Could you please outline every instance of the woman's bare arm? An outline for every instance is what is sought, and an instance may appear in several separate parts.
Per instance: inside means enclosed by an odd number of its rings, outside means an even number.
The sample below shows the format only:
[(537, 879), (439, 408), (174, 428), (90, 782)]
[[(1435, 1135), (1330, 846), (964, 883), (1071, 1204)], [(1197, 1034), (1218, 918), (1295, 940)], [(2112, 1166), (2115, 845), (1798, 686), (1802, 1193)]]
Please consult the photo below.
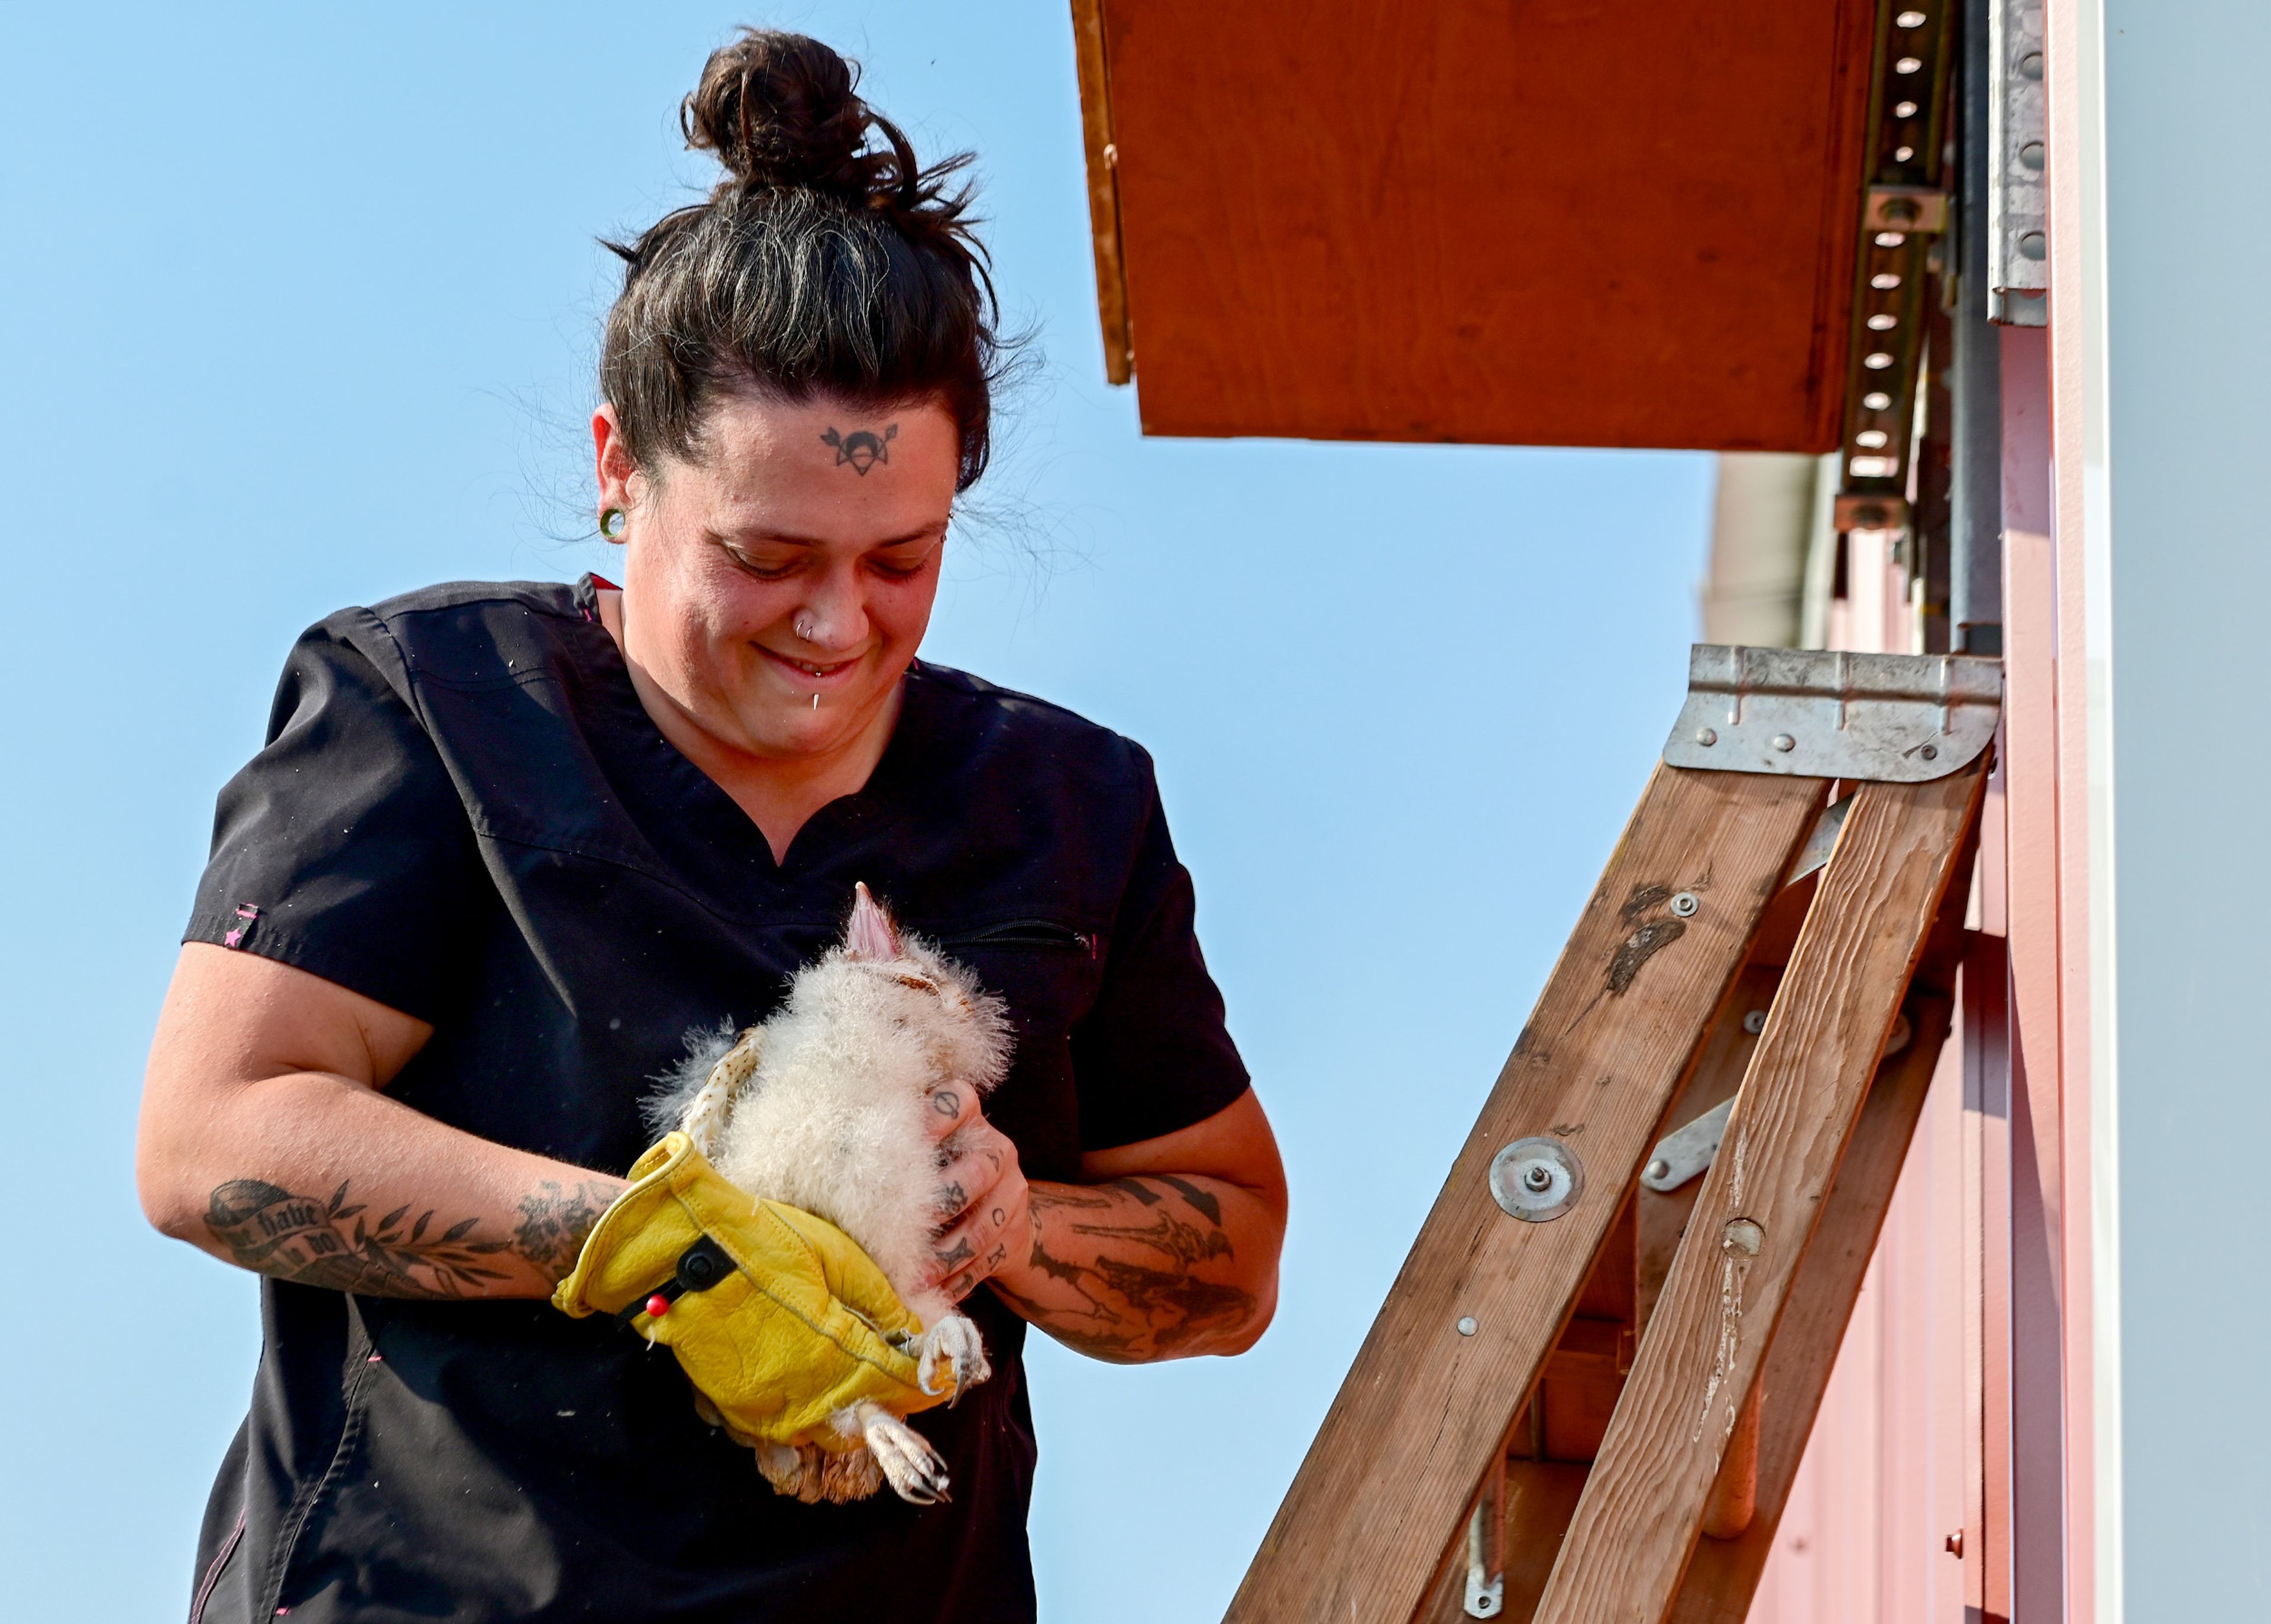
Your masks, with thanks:
[(1274, 1313), (1288, 1197), (1276, 1141), (1251, 1091), (1215, 1116), (1177, 1133), (1083, 1157), (1081, 1184), (1035, 1181), (1025, 1187), (1030, 1212), (1029, 1240), (1021, 1255), (1013, 1250), (989, 1276), (994, 1290), (1021, 1315), (1062, 1343), (1102, 1360), (1132, 1362), (1243, 1352), (1260, 1337)]
[(138, 1183), (145, 1212), (156, 1227), (230, 1263), (283, 1279), (369, 1294), (424, 1299), (545, 1297), (573, 1266), (585, 1238), (625, 1181), (503, 1146), (447, 1126), (388, 1098), (383, 1091), (433, 1034), (428, 1024), (305, 972), (251, 954), (193, 942), (184, 946), (160, 1016), (147, 1071), (138, 1141)]

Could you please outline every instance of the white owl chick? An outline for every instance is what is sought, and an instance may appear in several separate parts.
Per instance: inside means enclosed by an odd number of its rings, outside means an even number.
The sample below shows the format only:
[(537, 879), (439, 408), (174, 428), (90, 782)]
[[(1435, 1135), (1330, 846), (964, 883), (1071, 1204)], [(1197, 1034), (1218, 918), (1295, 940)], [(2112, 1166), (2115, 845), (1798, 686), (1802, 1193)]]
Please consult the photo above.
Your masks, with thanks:
[[(797, 974), (778, 1014), (735, 1039), (728, 1026), (689, 1042), (689, 1057), (665, 1077), (647, 1109), (657, 1130), (683, 1129), (726, 1180), (751, 1195), (814, 1212), (844, 1230), (869, 1255), (925, 1328), (911, 1346), (924, 1388), (934, 1392), (942, 1360), (952, 1368), (957, 1395), (991, 1374), (977, 1328), (933, 1282), (938, 1202), (939, 1174), (957, 1147), (933, 1138), (937, 1089), (950, 1082), (988, 1091), (1006, 1072), (1012, 1039), (1004, 1002), (929, 943), (899, 932), (884, 907), (860, 884), (843, 942)], [(902, 1418), (866, 1402), (830, 1418), (841, 1435), (861, 1445), (845, 1454), (760, 1443), (757, 1464), (778, 1491), (808, 1501), (863, 1499), (887, 1479), (903, 1498), (921, 1504), (945, 1497), (945, 1462)]]

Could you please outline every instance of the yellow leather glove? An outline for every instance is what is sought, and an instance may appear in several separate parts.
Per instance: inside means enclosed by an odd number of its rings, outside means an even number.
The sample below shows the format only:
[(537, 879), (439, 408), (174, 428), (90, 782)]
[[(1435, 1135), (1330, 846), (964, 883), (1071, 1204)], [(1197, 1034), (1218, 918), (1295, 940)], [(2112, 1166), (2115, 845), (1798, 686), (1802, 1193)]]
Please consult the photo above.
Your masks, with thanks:
[(691, 1382), (737, 1439), (848, 1451), (860, 1442), (828, 1425), (835, 1411), (869, 1398), (902, 1416), (932, 1407), (952, 1395), (951, 1376), (938, 1394), (922, 1390), (914, 1359), (900, 1350), (924, 1329), (867, 1254), (844, 1231), (809, 1213), (771, 1201), (757, 1202), (724, 1180), (683, 1133), (672, 1133), (644, 1153), (630, 1171), (631, 1187), (610, 1206), (586, 1240), (574, 1271), (555, 1289), (554, 1304), (574, 1317), (606, 1312), (673, 1351)]

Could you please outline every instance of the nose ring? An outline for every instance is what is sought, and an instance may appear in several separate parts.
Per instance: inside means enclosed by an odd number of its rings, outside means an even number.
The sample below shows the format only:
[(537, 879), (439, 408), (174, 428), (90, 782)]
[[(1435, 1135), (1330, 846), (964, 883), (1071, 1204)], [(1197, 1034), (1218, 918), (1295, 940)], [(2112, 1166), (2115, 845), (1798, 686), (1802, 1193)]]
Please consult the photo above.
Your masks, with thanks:
[(817, 626), (814, 618), (808, 612), (800, 614), (793, 622), (793, 631), (797, 637), (807, 642), (815, 641), (815, 633)]

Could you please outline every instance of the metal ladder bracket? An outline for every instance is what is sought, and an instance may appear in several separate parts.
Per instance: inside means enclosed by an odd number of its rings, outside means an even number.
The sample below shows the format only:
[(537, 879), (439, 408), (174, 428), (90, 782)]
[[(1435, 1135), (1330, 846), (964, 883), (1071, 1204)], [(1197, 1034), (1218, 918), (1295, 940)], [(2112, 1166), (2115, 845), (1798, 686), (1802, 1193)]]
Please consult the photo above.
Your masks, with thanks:
[(1843, 652), (1694, 644), (1687, 698), (1664, 748), (1664, 761), (1673, 767), (1898, 783), (1923, 782), (1945, 777), (1974, 762), (1992, 740), (1999, 712), (2002, 684), (2000, 661), (1975, 656), (1865, 654)]

